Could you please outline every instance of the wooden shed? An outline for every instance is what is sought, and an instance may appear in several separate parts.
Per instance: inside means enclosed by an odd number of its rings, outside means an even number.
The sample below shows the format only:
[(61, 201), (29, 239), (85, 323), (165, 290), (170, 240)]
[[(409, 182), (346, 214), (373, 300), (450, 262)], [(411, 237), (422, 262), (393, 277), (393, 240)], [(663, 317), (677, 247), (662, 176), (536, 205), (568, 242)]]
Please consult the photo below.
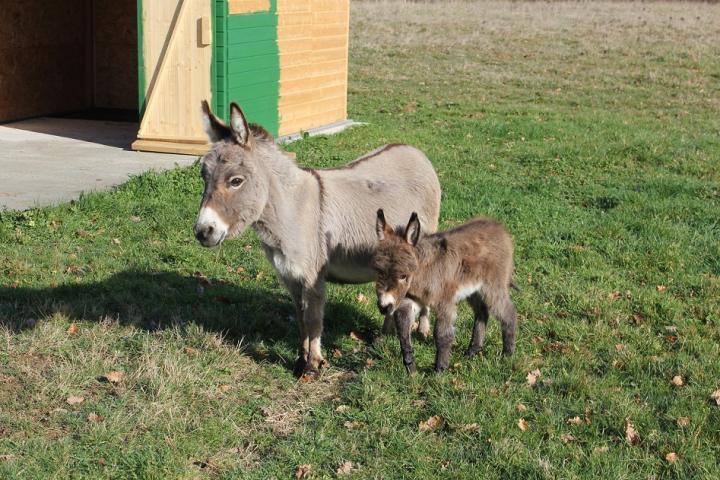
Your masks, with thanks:
[(229, 102), (238, 101), (250, 121), (261, 124), (277, 137), (338, 124), (346, 121), (349, 11), (349, 0), (51, 0), (43, 3), (42, 10), (23, 8), (23, 2), (0, 0), (3, 20), (0, 24), (0, 122), (29, 117), (84, 112), (120, 112), (139, 121), (139, 131), (132, 149), (196, 154), (204, 152), (208, 147), (199, 112), (201, 100), (209, 99), (215, 113), (227, 119)]

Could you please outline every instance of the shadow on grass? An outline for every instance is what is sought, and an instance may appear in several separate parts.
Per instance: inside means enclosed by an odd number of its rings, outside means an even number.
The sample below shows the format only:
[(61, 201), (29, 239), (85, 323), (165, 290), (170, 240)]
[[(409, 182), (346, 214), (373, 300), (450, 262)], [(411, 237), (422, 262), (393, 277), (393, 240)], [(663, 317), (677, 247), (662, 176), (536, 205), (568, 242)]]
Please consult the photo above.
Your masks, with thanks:
[[(152, 331), (173, 327), (184, 328), (191, 325), (200, 325), (206, 330), (221, 333), (226, 342), (244, 345), (247, 353), (257, 361), (268, 361), (292, 368), (299, 339), (293, 304), (288, 294), (261, 286), (238, 285), (220, 281), (215, 282), (170, 272), (145, 272), (128, 270), (116, 274), (101, 282), (59, 286), (54, 288), (0, 287), (0, 323), (17, 332), (33, 328), (39, 319), (47, 318), (59, 313), (73, 320), (113, 322)], [(359, 324), (361, 331), (372, 332), (371, 319), (363, 312), (351, 305), (328, 301), (326, 307), (323, 345), (330, 349)], [(341, 365), (352, 369), (355, 365)]]

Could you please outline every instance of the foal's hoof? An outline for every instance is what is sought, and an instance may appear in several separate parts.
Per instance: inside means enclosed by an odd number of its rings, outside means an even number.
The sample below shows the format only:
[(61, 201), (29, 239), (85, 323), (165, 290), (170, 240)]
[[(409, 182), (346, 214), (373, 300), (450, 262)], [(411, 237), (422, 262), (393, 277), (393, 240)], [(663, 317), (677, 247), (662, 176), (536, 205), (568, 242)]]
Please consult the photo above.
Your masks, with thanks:
[(480, 351), (482, 349), (478, 348), (474, 348), (470, 347), (472, 348), (468, 348), (464, 355), (466, 359), (471, 359), (475, 357)]
[(298, 357), (294, 365), (293, 370), (293, 375), (298, 378), (302, 376), (307, 366), (307, 362), (306, 359), (301, 356), (302, 357)]

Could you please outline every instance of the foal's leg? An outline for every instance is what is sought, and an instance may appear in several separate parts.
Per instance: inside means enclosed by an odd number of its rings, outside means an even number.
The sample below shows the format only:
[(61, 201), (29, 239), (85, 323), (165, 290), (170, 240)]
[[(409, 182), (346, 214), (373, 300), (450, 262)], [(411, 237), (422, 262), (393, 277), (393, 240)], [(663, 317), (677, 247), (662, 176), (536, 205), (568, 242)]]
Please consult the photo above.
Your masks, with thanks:
[(303, 373), (315, 375), (326, 362), (322, 355), (321, 346), (321, 338), (323, 327), (323, 321), (325, 298), (325, 281), (320, 278), (312, 288), (303, 288), (303, 302), (305, 306), (304, 317), (304, 327), (309, 343), (307, 360)]
[(403, 299), (393, 315), (396, 323), (396, 328), (400, 342), (402, 359), (407, 372), (411, 375), (416, 374), (416, 366), (413, 354), (413, 350), (411, 340), (411, 327), (417, 312), (417, 306), (411, 301)]
[(515, 348), (515, 341), (517, 314), (515, 307), (506, 293), (497, 304), (491, 306), (491, 310), (494, 316), (500, 321), (503, 341), (503, 355), (508, 356), (513, 355)]
[(438, 306), (436, 314), (437, 318), (434, 332), (436, 347), (436, 356), (435, 369), (437, 373), (443, 373), (449, 366), (449, 359), (454, 338), (454, 323), (457, 313), (457, 309), (455, 304), (451, 302), (446, 302)]
[(481, 351), (484, 344), (486, 329), (488, 318), (488, 309), (481, 295), (477, 292), (468, 297), (468, 302), (474, 313), (474, 322), (471, 342), (465, 354), (466, 358), (471, 358)]
[(382, 331), (384, 335), (389, 335), (395, 333), (396, 329), (395, 328), (395, 322), (394, 315), (390, 314), (385, 315)]

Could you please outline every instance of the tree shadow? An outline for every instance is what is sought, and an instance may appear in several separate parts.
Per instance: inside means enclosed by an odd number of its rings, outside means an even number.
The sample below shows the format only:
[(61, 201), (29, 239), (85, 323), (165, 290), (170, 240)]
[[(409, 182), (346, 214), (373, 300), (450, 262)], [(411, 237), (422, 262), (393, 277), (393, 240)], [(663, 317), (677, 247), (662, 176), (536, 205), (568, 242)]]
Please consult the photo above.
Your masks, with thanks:
[[(293, 305), (288, 294), (261, 286), (232, 284), (227, 282), (181, 275), (171, 271), (149, 272), (127, 270), (115, 274), (101, 282), (41, 288), (0, 286), (0, 323), (16, 332), (33, 328), (39, 318), (47, 318), (59, 313), (73, 320), (117, 322), (122, 325), (131, 325), (149, 331), (198, 325), (209, 331), (221, 333), (225, 342), (244, 345), (246, 353), (257, 361), (267, 361), (284, 365), (287, 369), (292, 369), (299, 340)], [(373, 334), (372, 319), (354, 306), (343, 303), (328, 301), (323, 339), (324, 349), (329, 350), (340, 342), (340, 338), (359, 328), (369, 340)]]

